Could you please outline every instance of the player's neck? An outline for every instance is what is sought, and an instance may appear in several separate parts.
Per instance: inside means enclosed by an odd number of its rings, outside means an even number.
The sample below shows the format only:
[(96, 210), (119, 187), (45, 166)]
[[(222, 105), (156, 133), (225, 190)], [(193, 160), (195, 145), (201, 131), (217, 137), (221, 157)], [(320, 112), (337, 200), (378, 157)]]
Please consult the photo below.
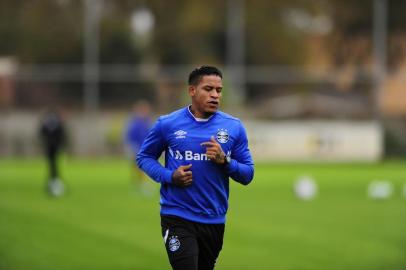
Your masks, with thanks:
[(214, 114), (210, 113), (202, 112), (196, 109), (196, 107), (192, 105), (188, 107), (190, 108), (189, 109), (192, 114), (195, 118), (202, 119), (207, 119), (209, 118)]

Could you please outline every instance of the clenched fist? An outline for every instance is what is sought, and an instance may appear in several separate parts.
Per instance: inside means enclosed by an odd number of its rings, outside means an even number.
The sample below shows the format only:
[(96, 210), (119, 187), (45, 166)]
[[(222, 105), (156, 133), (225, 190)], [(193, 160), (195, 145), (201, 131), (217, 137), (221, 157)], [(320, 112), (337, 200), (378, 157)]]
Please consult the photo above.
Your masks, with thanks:
[(174, 184), (181, 187), (186, 187), (192, 184), (193, 180), (192, 175), (192, 171), (190, 171), (192, 164), (188, 164), (190, 165), (180, 166), (176, 169), (178, 170), (175, 170), (172, 176), (172, 180), (173, 184)]

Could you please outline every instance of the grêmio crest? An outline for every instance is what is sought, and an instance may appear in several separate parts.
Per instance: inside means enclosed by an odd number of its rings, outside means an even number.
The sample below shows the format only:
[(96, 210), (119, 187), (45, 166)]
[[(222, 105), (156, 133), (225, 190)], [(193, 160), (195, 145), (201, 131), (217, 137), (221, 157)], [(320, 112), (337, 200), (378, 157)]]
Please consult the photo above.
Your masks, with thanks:
[(219, 129), (216, 135), (217, 141), (223, 144), (228, 142), (229, 138), (229, 135), (227, 129)]

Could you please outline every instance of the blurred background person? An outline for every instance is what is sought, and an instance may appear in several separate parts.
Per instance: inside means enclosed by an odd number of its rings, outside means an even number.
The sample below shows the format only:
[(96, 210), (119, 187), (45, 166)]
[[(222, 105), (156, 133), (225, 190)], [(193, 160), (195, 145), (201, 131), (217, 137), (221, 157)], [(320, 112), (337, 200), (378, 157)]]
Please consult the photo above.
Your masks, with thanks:
[(124, 145), (126, 154), (131, 164), (131, 180), (134, 184), (137, 190), (138, 190), (144, 195), (151, 196), (153, 187), (151, 185), (147, 180), (147, 176), (139, 169), (135, 162), (135, 159), (138, 152), (152, 125), (151, 116), (151, 107), (150, 103), (146, 100), (137, 100), (133, 105), (131, 114), (126, 126), (124, 140)]
[(65, 144), (66, 140), (65, 128), (63, 121), (61, 117), (56, 110), (48, 110), (43, 116), (40, 121), (40, 136), (43, 148), (44, 153), (47, 161), (48, 169), (47, 192), (52, 196), (60, 196), (64, 194), (65, 188), (60, 176), (58, 162), (59, 153)]

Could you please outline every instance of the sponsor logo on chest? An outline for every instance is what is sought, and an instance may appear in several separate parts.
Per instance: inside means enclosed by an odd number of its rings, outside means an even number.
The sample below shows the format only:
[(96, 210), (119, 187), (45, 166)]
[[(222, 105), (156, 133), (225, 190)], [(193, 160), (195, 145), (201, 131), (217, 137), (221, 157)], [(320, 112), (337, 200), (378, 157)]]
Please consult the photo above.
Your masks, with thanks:
[[(206, 154), (207, 153), (194, 153), (193, 151), (189, 150), (182, 152), (178, 150), (173, 150), (170, 148), (169, 147), (169, 152), (172, 157), (177, 160), (194, 161), (207, 161), (209, 160)], [(226, 155), (229, 156), (231, 156), (231, 151), (227, 151)]]
[(189, 161), (193, 160), (198, 161), (205, 161), (209, 160), (206, 154), (204, 153), (193, 153), (193, 151), (187, 150), (182, 154), (179, 150), (174, 150), (176, 151), (170, 151), (171, 155), (177, 160), (184, 160)]

